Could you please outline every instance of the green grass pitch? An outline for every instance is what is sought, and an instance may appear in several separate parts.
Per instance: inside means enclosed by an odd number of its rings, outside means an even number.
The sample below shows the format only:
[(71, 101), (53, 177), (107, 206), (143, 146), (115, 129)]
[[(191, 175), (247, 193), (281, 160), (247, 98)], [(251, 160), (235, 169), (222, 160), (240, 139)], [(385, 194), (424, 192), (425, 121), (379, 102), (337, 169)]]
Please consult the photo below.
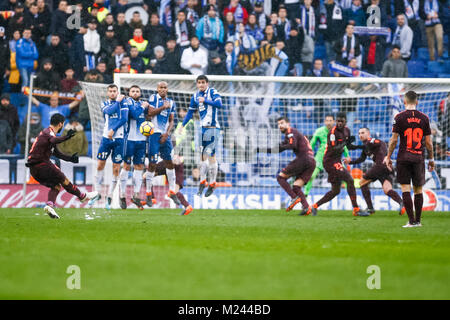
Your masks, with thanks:
[[(282, 211), (257, 211), (196, 210), (188, 216), (178, 216), (179, 210), (114, 210), (108, 213), (101, 209), (58, 209), (61, 220), (52, 220), (40, 209), (0, 209), (0, 299), (450, 299), (450, 214), (445, 212), (424, 213), (422, 228), (401, 229), (408, 219), (393, 212), (379, 212), (369, 217), (353, 217), (350, 212), (319, 212), (318, 216), (301, 217)], [(69, 265), (79, 265), (81, 290), (69, 290), (66, 285)], [(367, 284), (369, 265), (379, 265), (381, 289), (368, 290)]]

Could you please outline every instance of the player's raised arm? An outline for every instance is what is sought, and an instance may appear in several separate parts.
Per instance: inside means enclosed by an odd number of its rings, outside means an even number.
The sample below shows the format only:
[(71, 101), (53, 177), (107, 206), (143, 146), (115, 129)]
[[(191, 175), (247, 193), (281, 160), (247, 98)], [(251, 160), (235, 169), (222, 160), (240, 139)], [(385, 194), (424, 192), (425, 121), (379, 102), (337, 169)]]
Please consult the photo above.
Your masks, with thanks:
[(181, 128), (184, 128), (186, 125), (192, 118), (195, 111), (198, 107), (198, 103), (193, 96), (191, 99), (190, 105), (187, 113), (184, 119), (183, 120)]
[(116, 112), (119, 107), (120, 109), (120, 103), (122, 102), (115, 100), (117, 101), (111, 101), (105, 100), (107, 101), (104, 101), (101, 108), (103, 113), (106, 114), (111, 115)]
[(121, 104), (120, 112), (120, 116), (119, 121), (116, 122), (112, 127), (108, 134), (108, 135), (111, 140), (114, 134), (114, 133), (128, 121), (128, 117), (129, 111), (128, 106), (125, 104)]
[(62, 152), (55, 146), (52, 153), (54, 156), (62, 160), (75, 163), (78, 163), (79, 161), (78, 153), (74, 153), (73, 155), (69, 155)]
[(354, 160), (349, 161), (349, 163), (347, 163), (352, 165), (361, 163), (365, 161), (367, 157), (366, 153), (363, 151), (360, 156), (360, 157)]

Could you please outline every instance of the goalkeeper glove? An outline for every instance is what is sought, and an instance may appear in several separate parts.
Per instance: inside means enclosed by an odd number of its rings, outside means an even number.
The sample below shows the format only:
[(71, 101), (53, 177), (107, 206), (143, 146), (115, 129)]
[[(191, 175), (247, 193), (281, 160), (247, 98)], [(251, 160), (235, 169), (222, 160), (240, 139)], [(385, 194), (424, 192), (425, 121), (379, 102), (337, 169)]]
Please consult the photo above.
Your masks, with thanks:
[(66, 133), (67, 139), (68, 139), (72, 138), (76, 133), (78, 131), (71, 129), (67, 132), (67, 135)]
[(70, 162), (76, 163), (80, 162), (79, 161), (78, 153), (74, 153), (71, 157)]

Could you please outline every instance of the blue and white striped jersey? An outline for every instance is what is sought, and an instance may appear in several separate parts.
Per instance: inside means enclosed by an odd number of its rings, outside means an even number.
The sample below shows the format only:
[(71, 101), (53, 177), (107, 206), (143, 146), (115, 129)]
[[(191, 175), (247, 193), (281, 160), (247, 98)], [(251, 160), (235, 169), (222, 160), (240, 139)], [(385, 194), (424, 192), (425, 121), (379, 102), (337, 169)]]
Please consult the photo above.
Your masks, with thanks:
[[(192, 96), (188, 113), (185, 118), (183, 122), (183, 127), (192, 117), (192, 115), (195, 110), (199, 110), (200, 119), (202, 127), (213, 127), (220, 128), (218, 120), (218, 109), (222, 108), (222, 102), (221, 97), (217, 90), (209, 86), (204, 92), (199, 90)], [(202, 97), (206, 100), (202, 103), (199, 103), (198, 98)]]
[(108, 133), (111, 129), (115, 132), (112, 138), (124, 138), (126, 132), (126, 128), (128, 119), (128, 106), (122, 102), (118, 102), (114, 100), (108, 100), (103, 101), (101, 108), (105, 119), (105, 123), (103, 131), (103, 137), (108, 138)]
[(128, 107), (129, 111), (128, 130), (128, 134), (127, 141), (146, 141), (147, 137), (144, 136), (140, 131), (140, 126), (145, 120), (146, 108), (142, 107), (142, 101), (135, 101), (132, 97), (127, 97), (124, 102)]
[(156, 109), (161, 107), (164, 105), (164, 101), (169, 100), (171, 107), (162, 111), (161, 113), (156, 115), (152, 117), (152, 122), (155, 126), (154, 133), (159, 133), (164, 134), (167, 130), (169, 123), (169, 118), (170, 114), (175, 114), (176, 105), (174, 101), (170, 98), (166, 97), (166, 99), (162, 99), (158, 93), (151, 95), (149, 100), (150, 108), (154, 108)]

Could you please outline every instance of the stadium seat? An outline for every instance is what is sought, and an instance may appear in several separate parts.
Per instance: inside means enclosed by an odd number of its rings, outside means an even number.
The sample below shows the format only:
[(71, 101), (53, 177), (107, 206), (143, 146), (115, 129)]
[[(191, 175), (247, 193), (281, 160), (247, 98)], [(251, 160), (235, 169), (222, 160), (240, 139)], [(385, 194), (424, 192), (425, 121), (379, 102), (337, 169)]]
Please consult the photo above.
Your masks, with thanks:
[(417, 53), (417, 57), (419, 60), (428, 61), (430, 60), (428, 48), (426, 47), (422, 47), (420, 48), (419, 48)]
[(441, 73), (436, 76), (439, 78), (450, 78), (450, 73)]
[(85, 131), (85, 134), (87, 139), (89, 143), (92, 143), (92, 132), (90, 131)]
[(425, 64), (423, 61), (417, 60), (410, 60), (408, 63), (408, 72), (411, 77), (420, 77), (425, 71)]
[(323, 45), (316, 45), (315, 47), (314, 54), (314, 58), (325, 59), (327, 59), (326, 50), (325, 46)]
[(437, 61), (428, 61), (427, 66), (428, 73), (437, 74), (442, 73), (444, 70), (444, 65), (441, 63)]

